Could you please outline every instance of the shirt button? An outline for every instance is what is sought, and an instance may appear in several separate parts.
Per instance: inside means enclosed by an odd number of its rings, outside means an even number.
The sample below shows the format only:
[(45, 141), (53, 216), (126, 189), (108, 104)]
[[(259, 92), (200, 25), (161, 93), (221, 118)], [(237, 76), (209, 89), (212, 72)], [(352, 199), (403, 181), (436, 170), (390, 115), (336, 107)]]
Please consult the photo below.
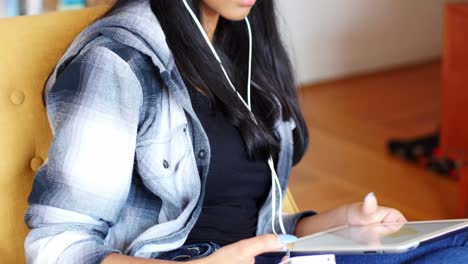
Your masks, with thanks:
[(206, 155), (206, 151), (204, 150), (200, 150), (198, 154), (198, 157), (201, 159), (205, 159)]
[(164, 160), (163, 162), (163, 166), (165, 169), (169, 168), (169, 164), (167, 160)]

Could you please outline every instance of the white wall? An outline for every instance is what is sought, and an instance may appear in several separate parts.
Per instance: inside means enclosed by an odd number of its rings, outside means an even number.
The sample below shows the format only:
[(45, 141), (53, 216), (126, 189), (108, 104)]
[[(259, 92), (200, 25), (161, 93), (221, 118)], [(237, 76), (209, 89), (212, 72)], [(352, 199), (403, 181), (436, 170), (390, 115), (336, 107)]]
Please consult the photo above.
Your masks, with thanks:
[(314, 82), (342, 77), (347, 75), (387, 68), (395, 65), (418, 62), (440, 56), (442, 47), (443, 9), (443, 0), (276, 0), (285, 42), (292, 56), (293, 63), (296, 69), (298, 81), (302, 83)]

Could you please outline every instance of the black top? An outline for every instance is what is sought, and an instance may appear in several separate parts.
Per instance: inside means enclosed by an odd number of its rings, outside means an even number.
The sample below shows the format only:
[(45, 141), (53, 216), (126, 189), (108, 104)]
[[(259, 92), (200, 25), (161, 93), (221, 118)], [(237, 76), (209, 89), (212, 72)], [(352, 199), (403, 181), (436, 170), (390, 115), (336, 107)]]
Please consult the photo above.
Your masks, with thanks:
[(231, 124), (220, 109), (210, 109), (208, 98), (199, 92), (192, 86), (187, 84), (193, 107), (208, 137), (211, 149), (211, 157), (202, 210), (200, 217), (189, 235), (186, 243), (207, 242), (215, 242), (221, 245), (227, 245), (243, 239), (255, 236), (259, 209), (269, 194), (271, 183), (270, 172), (266, 160), (249, 160), (243, 139), (238, 129)]

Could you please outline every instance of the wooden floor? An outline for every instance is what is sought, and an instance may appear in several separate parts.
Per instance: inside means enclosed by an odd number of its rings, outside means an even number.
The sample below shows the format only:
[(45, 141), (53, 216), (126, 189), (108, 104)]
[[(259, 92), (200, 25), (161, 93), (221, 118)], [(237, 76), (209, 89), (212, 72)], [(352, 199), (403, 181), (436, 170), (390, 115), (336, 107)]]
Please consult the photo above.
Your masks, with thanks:
[(437, 129), (440, 111), (440, 64), (435, 62), (412, 67), (338, 81), (304, 87), (299, 90), (299, 100), (310, 131), (310, 145), (306, 156), (293, 170), (290, 186), (298, 205), (302, 209), (312, 209), (320, 212), (343, 204), (361, 200), (369, 192), (375, 192), (381, 204), (399, 209), (411, 220), (456, 218), (458, 190), (457, 182), (404, 162), (389, 155), (384, 148), (388, 139), (394, 137), (409, 138), (431, 132)]

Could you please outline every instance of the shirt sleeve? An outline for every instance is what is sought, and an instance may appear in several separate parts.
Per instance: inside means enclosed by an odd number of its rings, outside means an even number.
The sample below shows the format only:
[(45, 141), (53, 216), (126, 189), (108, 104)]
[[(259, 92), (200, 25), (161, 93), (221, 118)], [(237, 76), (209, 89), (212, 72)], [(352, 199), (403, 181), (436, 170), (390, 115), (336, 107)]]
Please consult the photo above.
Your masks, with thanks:
[(45, 100), (50, 123), (54, 137), (48, 154), (48, 159), (35, 176), (32, 190), (28, 199), (29, 205), (25, 215), (25, 221), (30, 230), (25, 241), (25, 250), (28, 263), (100, 263), (105, 256), (118, 250), (106, 246), (105, 240), (109, 229), (116, 222), (129, 193), (133, 168), (139, 116), (143, 98), (141, 86), (134, 73), (126, 61), (106, 47), (92, 47), (74, 58), (59, 75), (56, 81), (45, 93)]
[[(302, 218), (312, 216), (317, 213), (313, 211), (304, 211), (297, 213), (285, 213), (282, 215), (282, 219), (286, 233), (287, 234), (295, 234), (297, 224)], [(272, 223), (271, 221), (272, 215), (269, 211), (266, 217), (267, 220), (262, 222), (261, 228), (257, 230), (257, 235), (268, 234), (273, 233)], [(281, 233), (281, 227), (276, 216), (275, 221), (275, 228), (276, 232)]]
[[(317, 213), (313, 211), (303, 211), (303, 212), (291, 214), (283, 214), (282, 218), (287, 234), (295, 234), (296, 227), (298, 222), (303, 218), (315, 215)], [(279, 225), (277, 223), (276, 226), (276, 230), (281, 230)]]

